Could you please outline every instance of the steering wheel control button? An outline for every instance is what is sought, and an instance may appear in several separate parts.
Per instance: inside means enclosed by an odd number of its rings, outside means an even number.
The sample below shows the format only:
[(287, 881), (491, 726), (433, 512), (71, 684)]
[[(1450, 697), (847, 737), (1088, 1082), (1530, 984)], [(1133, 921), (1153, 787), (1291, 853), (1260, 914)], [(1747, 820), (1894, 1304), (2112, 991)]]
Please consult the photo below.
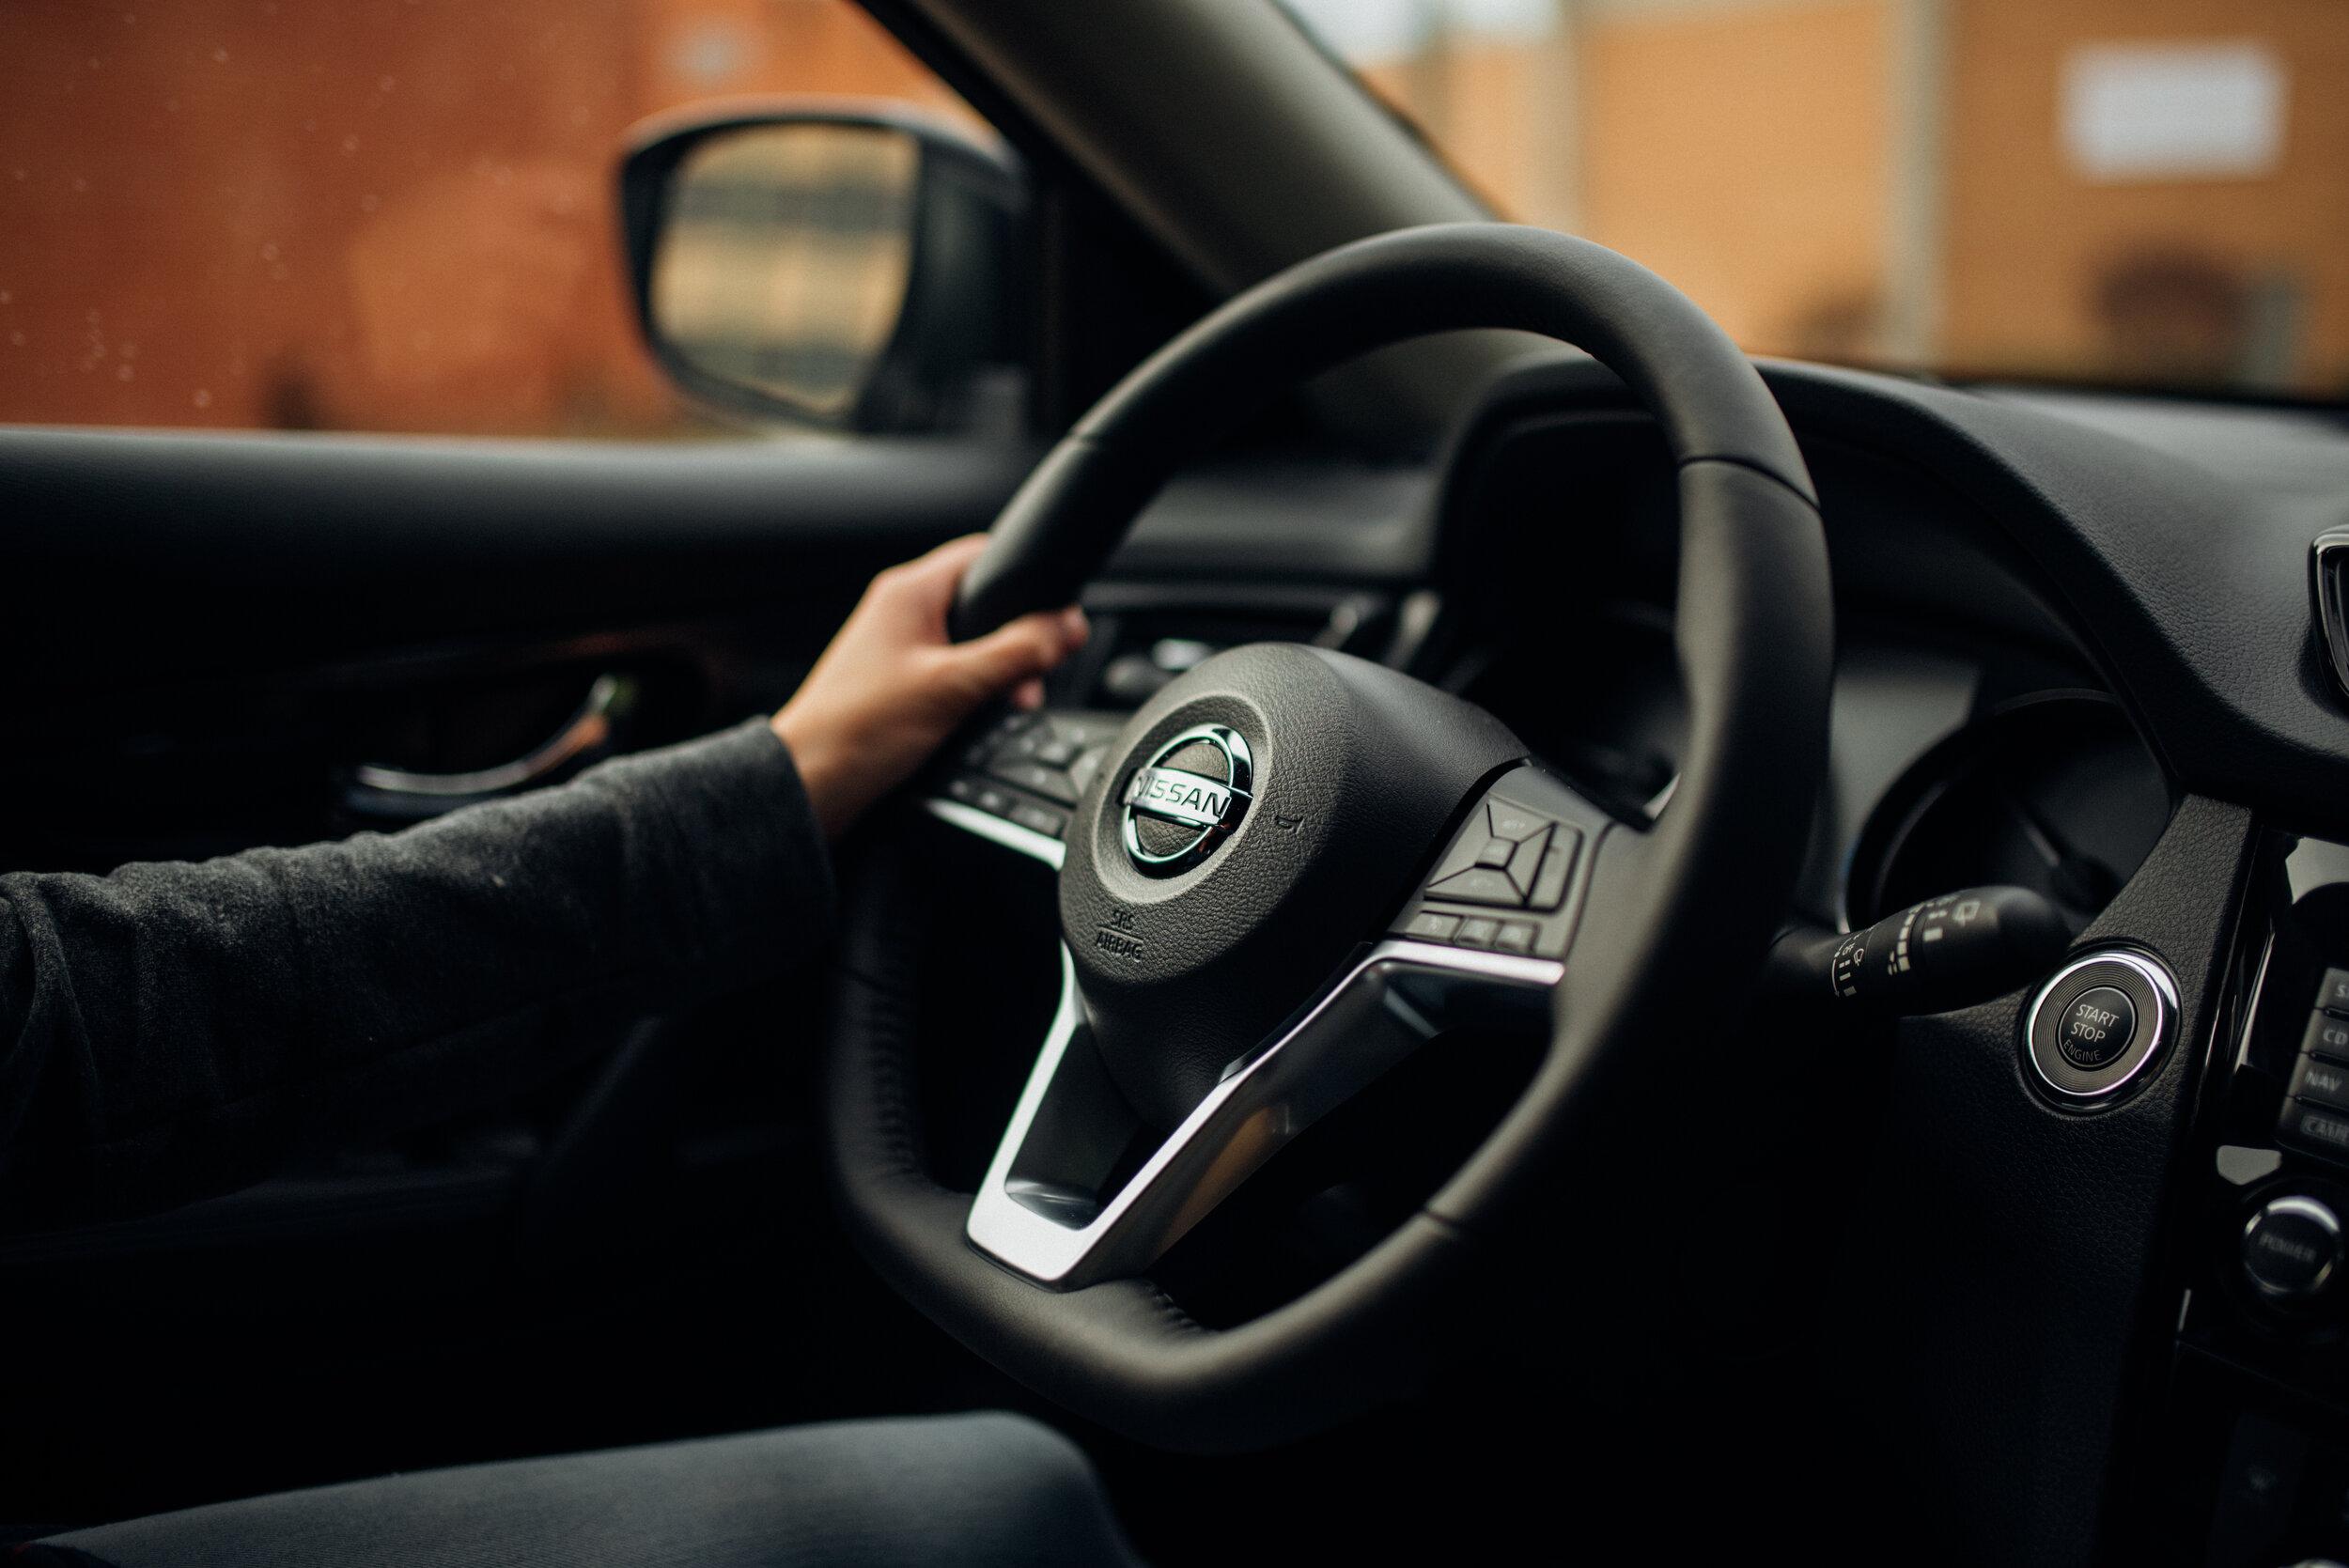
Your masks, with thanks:
[[(1470, 809), (1432, 868), (1418, 897), (1406, 903), (1389, 930), (1395, 936), (1486, 949), (1495, 953), (1551, 959), (1563, 957), (1569, 942), (1589, 857), (1582, 851), (1606, 828), (1606, 816), (1558, 780), (1525, 765), (1498, 782), (1481, 803)], [(1440, 921), (1450, 936), (1435, 937)]]
[(1016, 760), (997, 761), (990, 769), (996, 776), (1028, 790), (1064, 804), (1074, 804), (1078, 792), (1066, 773), (1038, 763)]
[(2066, 1110), (2098, 1110), (2108, 1104), (2166, 1051), (2177, 1032), (2178, 994), (2174, 979), (2159, 961), (2134, 950), (2113, 949), (2076, 956), (2041, 987), (2025, 1017), (2025, 1050), (2038, 1085)]
[(1178, 733), (1158, 747), (1150, 761), (1131, 774), (1119, 798), (1125, 846), (1131, 863), (1149, 876), (1169, 877), (1199, 866), (1237, 830), (1248, 808), (1253, 779), (1252, 753), (1243, 736), (1221, 724), (1203, 724)]
[(1061, 813), (1022, 801), (1014, 804), (1009, 813), (1009, 819), (1021, 826), (1054, 838), (1060, 838), (1065, 831), (1066, 817)]
[(2324, 1057), (2339, 1062), (2349, 1063), (2349, 1021), (2335, 1017), (2321, 1010), (2311, 1015), (2300, 1047), (2304, 1053)]
[(1572, 828), (1561, 827), (1549, 844), (1532, 885), (1531, 902), (1532, 908), (1546, 912), (1559, 908), (1579, 856), (1581, 834)]
[(2349, 1110), (2349, 1068), (2310, 1056), (2302, 1056), (2298, 1061), (2287, 1091), (2292, 1097), (2338, 1110)]
[(1449, 942), (1460, 928), (1463, 917), (1434, 911), (1423, 911), (1404, 927), (1404, 934), (1411, 938), (1437, 942)]
[(1510, 908), (1521, 907), (1526, 898), (1504, 870), (1478, 867), (1458, 873), (1434, 884), (1429, 891), (1431, 896), (1453, 901)]
[(2261, 1295), (2277, 1301), (2306, 1301), (2325, 1289), (2341, 1262), (2342, 1244), (2341, 1222), (2330, 1207), (2311, 1197), (2293, 1195), (2276, 1198), (2263, 1205), (2245, 1226), (2239, 1251), (2245, 1275)]
[(2119, 1057), (2132, 1040), (2136, 1027), (2136, 1005), (2125, 993), (2113, 986), (2097, 986), (2073, 1000), (2058, 1031), (2058, 1047), (2066, 1061), (2078, 1069), (2092, 1071), (2105, 1066)]
[(962, 757), (967, 770), (946, 780), (942, 794), (952, 800), (1057, 841), (1066, 839), (1068, 810), (1084, 792), (1124, 723), (1123, 715), (1053, 711), (1007, 715), (967, 749)]
[(1494, 837), (1514, 843), (1532, 838), (1550, 827), (1548, 820), (1515, 803), (1495, 800), (1487, 805), (1487, 820)]
[(1522, 895), (1530, 896), (1535, 889), (1538, 870), (1549, 837), (1549, 830), (1546, 827), (1543, 831), (1517, 845), (1507, 865), (1511, 879)]
[(2317, 1004), (2321, 1008), (2349, 1016), (2349, 969), (2328, 968), (2324, 971)]

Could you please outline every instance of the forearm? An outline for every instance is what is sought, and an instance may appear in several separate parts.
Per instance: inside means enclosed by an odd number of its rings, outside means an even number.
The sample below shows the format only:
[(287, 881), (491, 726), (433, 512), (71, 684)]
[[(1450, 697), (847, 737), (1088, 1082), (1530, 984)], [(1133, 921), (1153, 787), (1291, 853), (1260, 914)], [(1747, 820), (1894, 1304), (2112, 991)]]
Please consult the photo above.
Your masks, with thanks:
[(830, 874), (819, 835), (788, 754), (764, 724), (598, 768), (567, 787), (459, 813), (407, 831), (287, 851), (261, 850), (195, 865), (132, 865), (107, 877), (0, 877), (0, 1223), (35, 1224), (159, 1206), (249, 1183), (306, 1139), (414, 1123), (500, 1099), (567, 1065), (579, 1017), (627, 1017), (759, 978), (817, 946), (830, 916)]

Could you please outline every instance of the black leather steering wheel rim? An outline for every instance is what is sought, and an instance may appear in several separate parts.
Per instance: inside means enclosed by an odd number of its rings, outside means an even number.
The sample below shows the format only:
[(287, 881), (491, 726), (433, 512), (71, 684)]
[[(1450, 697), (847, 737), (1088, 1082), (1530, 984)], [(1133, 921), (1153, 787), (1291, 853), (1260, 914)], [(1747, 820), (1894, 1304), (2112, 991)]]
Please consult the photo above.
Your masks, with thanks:
[(1059, 1294), (1020, 1279), (965, 1242), (971, 1198), (940, 1188), (925, 1168), (910, 1078), (916, 953), (897, 939), (910, 894), (905, 845), (884, 839), (848, 893), (828, 1095), (832, 1175), (844, 1220), (865, 1256), (910, 1300), (988, 1359), (1066, 1406), (1145, 1440), (1184, 1451), (1243, 1451), (1305, 1434), (1377, 1401), (1444, 1343), (1460, 1283), (1615, 1072), (1740, 981), (1761, 952), (1793, 885), (1824, 753), (1832, 646), (1830, 582), (1815, 496), (1790, 429), (1752, 366), (1712, 321), (1663, 280), (1599, 246), (1549, 232), (1490, 224), (1408, 230), (1347, 245), (1281, 273), (1215, 311), (1131, 374), (1050, 454), (1005, 509), (957, 606), (956, 630), (971, 636), (1024, 611), (1067, 601), (1107, 559), (1134, 515), (1174, 466), (1265, 394), (1364, 351), (1424, 333), (1482, 326), (1530, 330), (1577, 344), (1616, 371), (1658, 420), (1677, 462), (1683, 546), (1674, 632), (1689, 718), (1687, 753), (1672, 806), (1650, 831), (1610, 834), (1591, 873), (1591, 901), (1611, 910), (1577, 938), (1555, 992), (1551, 1046), (1529, 1087), (1483, 1145), (1421, 1212), (1330, 1281), (1268, 1315), (1228, 1330), (1201, 1328), (1144, 1278), (1113, 1280)]

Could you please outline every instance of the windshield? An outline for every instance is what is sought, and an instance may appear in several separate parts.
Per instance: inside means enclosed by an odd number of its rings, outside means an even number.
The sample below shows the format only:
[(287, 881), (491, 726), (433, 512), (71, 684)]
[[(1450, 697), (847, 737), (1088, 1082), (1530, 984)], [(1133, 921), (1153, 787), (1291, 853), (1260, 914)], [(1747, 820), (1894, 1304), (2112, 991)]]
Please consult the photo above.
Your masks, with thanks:
[(2349, 386), (2349, 7), (2276, 0), (1286, 0), (1301, 23), (1428, 139), (1502, 217), (1578, 233), (1630, 256), (1679, 286), (1752, 352), (1989, 378), (2340, 398)]

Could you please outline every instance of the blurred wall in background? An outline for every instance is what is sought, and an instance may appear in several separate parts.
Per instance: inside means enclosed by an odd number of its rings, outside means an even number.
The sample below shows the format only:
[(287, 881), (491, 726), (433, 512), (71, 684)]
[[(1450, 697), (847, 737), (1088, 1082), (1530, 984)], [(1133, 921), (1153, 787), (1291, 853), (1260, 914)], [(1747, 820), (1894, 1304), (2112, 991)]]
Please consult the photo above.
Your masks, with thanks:
[[(2340, 395), (2349, 391), (2349, 7), (2339, 0), (1287, 0), (1507, 216), (1586, 234), (1662, 272), (1755, 351), (1999, 377)], [(624, 132), (646, 114), (735, 93), (807, 92), (907, 99), (968, 117), (960, 102), (848, 0), (14, 0), (0, 8), (0, 420), (501, 433), (675, 435), (703, 432), (637, 342), (615, 236), (613, 170)]]
[(1576, 231), (1631, 255), (1680, 285), (1755, 352), (1932, 368), (1948, 373), (2342, 396), (2349, 391), (2349, 8), (2331, 0), (1290, 0), (1294, 9), (1510, 217)]
[(624, 132), (644, 115), (725, 94), (806, 92), (908, 99), (971, 118), (954, 96), (848, 0), (117, 0), (118, 4), (14, 0), (0, 8), (0, 421), (491, 433), (675, 434), (696, 428), (638, 339), (618, 241), (614, 172)]

